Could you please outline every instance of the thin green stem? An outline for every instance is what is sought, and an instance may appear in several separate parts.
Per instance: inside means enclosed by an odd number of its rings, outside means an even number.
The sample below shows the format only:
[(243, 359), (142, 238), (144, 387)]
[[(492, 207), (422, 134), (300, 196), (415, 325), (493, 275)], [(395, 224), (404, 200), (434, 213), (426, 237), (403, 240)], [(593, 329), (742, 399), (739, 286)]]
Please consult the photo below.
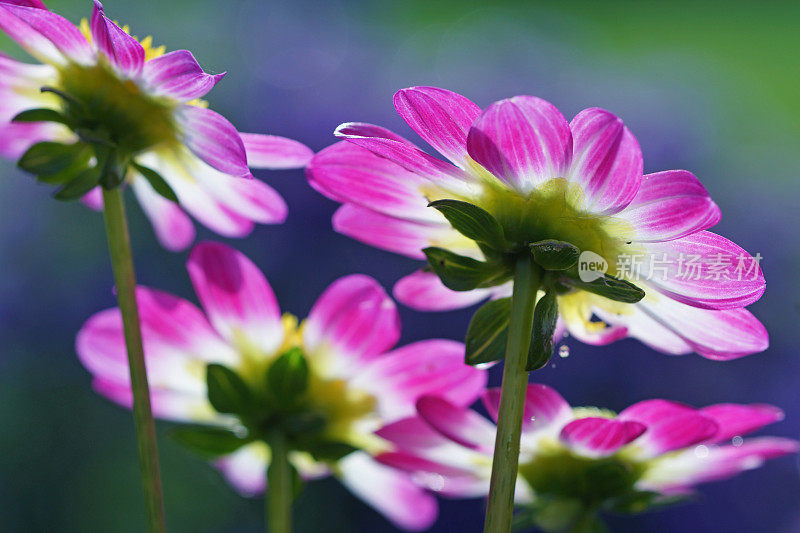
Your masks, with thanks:
[(269, 466), (267, 470), (266, 519), (266, 530), (270, 533), (291, 533), (291, 515), (293, 495), (293, 475), (288, 456), (289, 448), (284, 435), (277, 432), (270, 436), (268, 443), (271, 454)]
[(515, 268), (511, 310), (498, 416), (498, 423), (484, 533), (508, 533), (511, 529), (515, 487), (517, 476), (523, 411), (529, 374), (525, 368), (531, 340), (535, 302), (541, 276), (540, 270), (529, 255), (523, 255), (517, 261)]
[(121, 188), (110, 190), (103, 189), (104, 216), (109, 248), (117, 291), (117, 298), (122, 317), (124, 333), (128, 357), (133, 397), (133, 412), (147, 511), (148, 530), (152, 533), (162, 533), (166, 531), (155, 427), (151, 409), (137, 302), (135, 295), (136, 282), (127, 223)]

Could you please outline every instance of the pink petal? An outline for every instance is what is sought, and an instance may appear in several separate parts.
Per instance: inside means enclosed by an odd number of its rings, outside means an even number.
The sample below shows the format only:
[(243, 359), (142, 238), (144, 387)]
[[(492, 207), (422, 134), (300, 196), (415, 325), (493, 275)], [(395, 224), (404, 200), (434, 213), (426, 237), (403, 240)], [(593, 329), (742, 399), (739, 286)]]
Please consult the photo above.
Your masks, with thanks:
[(646, 456), (652, 457), (683, 448), (708, 440), (716, 434), (720, 426), (711, 418), (703, 415), (690, 407), (680, 404), (663, 400), (652, 400), (636, 404), (622, 411), (617, 420), (641, 422), (647, 426), (647, 432), (635, 443), (641, 447)]
[(34, 144), (44, 141), (55, 141), (63, 139), (65, 130), (63, 126), (53, 123), (0, 123), (0, 156), (7, 159), (14, 160), (18, 159)]
[(99, 186), (94, 188), (87, 193), (81, 198), (81, 202), (89, 208), (95, 211), (102, 211), (104, 207), (102, 192), (101, 186), (100, 188)]
[(124, 32), (121, 28), (105, 16), (102, 4), (98, 0), (94, 0), (94, 9), (91, 19), (92, 42), (109, 60), (119, 73), (127, 77), (136, 77), (141, 73), (145, 60), (145, 51), (139, 42), (133, 37)]
[(468, 194), (472, 193), (473, 178), (456, 166), (433, 157), (427, 154), (409, 142), (390, 132), (369, 124), (355, 123), (346, 123), (339, 126), (334, 133), (338, 137), (343, 138), (354, 144), (371, 151), (378, 156), (383, 157), (433, 183), (456, 193)]
[[(551, 387), (541, 384), (529, 384), (527, 388), (526, 397), (523, 413), (523, 432), (532, 432), (544, 429), (555, 429), (560, 430), (563, 426), (573, 419), (573, 412), (571, 407), (561, 395)], [(500, 398), (500, 388), (489, 388), (482, 395), (483, 404), (492, 419), (497, 420)]]
[(632, 421), (624, 421), (598, 417), (589, 417), (572, 421), (563, 428), (560, 434), (560, 439), (579, 454), (594, 457), (602, 457), (613, 455), (617, 450), (638, 438), (647, 428), (644, 424)]
[(428, 395), (438, 396), (460, 406), (467, 406), (475, 400), (486, 385), (487, 377), (486, 371), (464, 364), (464, 344), (446, 339), (431, 339), (413, 343), (394, 350), (371, 361), (355, 379), (353, 383), (365, 390), (370, 391), (378, 398), (380, 411), (385, 419), (394, 419), (414, 415), (416, 402), (420, 397)]
[(769, 346), (767, 330), (747, 309), (708, 310), (690, 306), (663, 297), (654, 302), (648, 302), (647, 298), (636, 305), (650, 317), (679, 336), (696, 352), (706, 358), (718, 360), (729, 360), (763, 351)]
[(469, 129), (481, 113), (481, 109), (468, 99), (454, 92), (439, 88), (419, 86), (400, 90), (394, 95), (394, 104), (397, 111), (401, 116), (416, 133), (443, 155), (462, 168), (466, 168), (468, 156), (466, 145)]
[(413, 483), (409, 475), (379, 463), (365, 453), (359, 452), (350, 455), (339, 462), (338, 468), (342, 483), (352, 492), (381, 513), (400, 528), (413, 531), (421, 531), (429, 528), (434, 522), (438, 514), (438, 506), (434, 497)]
[(212, 110), (190, 105), (181, 105), (176, 112), (175, 117), (182, 130), (183, 141), (195, 155), (219, 171), (237, 177), (251, 177), (247, 162), (247, 156), (243, 142), (238, 132), (227, 119)]
[[(155, 387), (151, 387), (150, 394), (151, 406), (153, 414), (156, 418), (181, 422), (207, 423), (211, 422), (216, 423), (220, 421), (203, 393), (190, 393)], [(128, 409), (132, 409), (133, 397), (129, 382), (116, 381), (98, 377), (93, 380), (92, 385), (94, 390), (102, 396)]]
[(665, 241), (680, 238), (699, 231), (705, 230), (719, 222), (721, 214), (718, 206), (711, 199), (707, 191), (692, 173), (682, 170), (674, 170), (645, 175), (636, 195), (624, 211), (615, 215), (633, 225), (635, 229), (635, 242), (652, 242)]
[(492, 291), (488, 289), (478, 289), (460, 292), (451, 290), (445, 287), (439, 278), (434, 273), (423, 270), (419, 270), (402, 278), (394, 285), (393, 294), (396, 299), (405, 305), (419, 311), (444, 311), (469, 307), (491, 296)]
[(312, 150), (300, 142), (279, 136), (249, 133), (239, 133), (247, 155), (248, 166), (252, 168), (283, 169), (301, 168), (307, 165), (314, 154)]
[(425, 256), (422, 250), (437, 243), (458, 236), (450, 226), (443, 224), (417, 222), (396, 218), (378, 213), (367, 208), (352, 204), (345, 204), (336, 211), (332, 219), (333, 229), (337, 232), (374, 247), (404, 255), (416, 259), (424, 260)]
[(757, 301), (765, 291), (765, 280), (756, 259), (728, 239), (707, 231), (701, 231), (675, 240), (648, 244), (646, 255), (637, 267), (638, 273), (653, 287), (677, 301), (696, 307), (711, 309), (731, 309), (743, 307)]
[(800, 444), (795, 440), (773, 437), (764, 437), (755, 439), (749, 439), (740, 446), (724, 446), (712, 448), (707, 461), (698, 468), (692, 479), (693, 484), (725, 479), (744, 471), (760, 467), (767, 460), (780, 457), (785, 455), (798, 453), (800, 449)]
[(598, 317), (609, 324), (613, 324), (626, 328), (628, 336), (639, 340), (648, 346), (658, 351), (672, 355), (683, 355), (693, 352), (693, 348), (679, 335), (649, 316), (638, 306), (631, 306), (632, 310), (628, 313), (622, 314), (616, 314), (610, 313), (601, 308), (592, 308)]
[(221, 243), (204, 242), (195, 246), (186, 265), (195, 290), (215, 329), (232, 342), (236, 342), (238, 335), (246, 335), (248, 340), (268, 354), (274, 353), (283, 341), (284, 335), (279, 306), (271, 287), (261, 271), (243, 254)]
[(377, 281), (370, 277), (356, 274), (340, 278), (328, 287), (311, 309), (303, 331), (305, 345), (310, 351), (330, 347), (335, 349), (338, 355), (344, 356), (341, 362), (343, 367), (341, 371), (351, 374), (359, 368), (353, 366), (353, 360), (365, 361), (380, 355), (395, 345), (400, 335), (400, 320), (395, 305)]
[(607, 214), (614, 214), (625, 208), (633, 199), (637, 192), (642, 178), (643, 164), (641, 151), (635, 138), (619, 118), (607, 111), (597, 108), (592, 108), (581, 111), (571, 122), (570, 127), (573, 138), (573, 155), (569, 173), (571, 180), (581, 184), (592, 211)]
[(472, 410), (457, 406), (439, 397), (433, 396), (423, 396), (417, 402), (417, 411), (424, 420), (443, 435), (453, 441), (465, 447), (492, 451), (495, 439), (496, 426)]
[(314, 156), (307, 169), (307, 176), (311, 185), (322, 194), (340, 203), (353, 203), (390, 216), (425, 222), (431, 222), (444, 220), (435, 209), (427, 207), (429, 202), (422, 192), (422, 187), (428, 183), (427, 179), (385, 158), (374, 154), (370, 151), (347, 141), (342, 141), (323, 150)]
[(402, 418), (386, 425), (374, 432), (376, 435), (392, 443), (396, 448), (409, 451), (420, 451), (446, 445), (451, 441), (435, 430), (426, 422), (421, 418), (417, 416), (409, 416), (411, 417)]
[(731, 439), (735, 436), (740, 436), (750, 433), (770, 424), (783, 420), (784, 416), (783, 411), (776, 407), (762, 404), (744, 405), (727, 403), (709, 406), (699, 410), (702, 414), (714, 420), (720, 427), (712, 442), (719, 442)]
[(468, 135), (468, 150), (472, 158), (499, 179), (522, 192), (528, 192), (550, 179), (564, 177), (571, 155), (572, 140), (568, 124), (559, 111), (547, 101), (531, 96), (518, 96), (497, 102), (488, 107), (475, 122)]
[(384, 452), (375, 457), (375, 460), (382, 464), (404, 471), (412, 473), (422, 472), (435, 473), (440, 475), (449, 477), (458, 476), (473, 477), (474, 473), (467, 469), (445, 464), (427, 459), (407, 452)]
[(142, 78), (152, 89), (155, 94), (166, 96), (183, 102), (202, 97), (207, 93), (224, 77), (225, 73), (214, 75), (205, 73), (192, 54), (186, 50), (177, 50), (152, 59), (143, 64)]
[(92, 56), (92, 50), (87, 40), (75, 26), (63, 17), (49, 11), (42, 6), (31, 3), (9, 3), (5, 1), (0, 3), (0, 28), (28, 52), (35, 57), (43, 61), (61, 64), (68, 60), (83, 64), (90, 63)]
[[(195, 229), (191, 220), (182, 210), (179, 205), (163, 197), (154, 190), (147, 181), (142, 178), (138, 178), (132, 181), (132, 188), (138, 199), (143, 210), (152, 224), (157, 237), (162, 246), (171, 251), (182, 251), (189, 247), (195, 238)], [(97, 200), (94, 190), (83, 197), (84, 204), (91, 204)], [(102, 209), (102, 196), (100, 196), (98, 208)], [(89, 195), (95, 195), (94, 199)]]
[(223, 457), (215, 461), (215, 465), (221, 472), (228, 483), (242, 495), (246, 497), (251, 497), (263, 494), (266, 488), (266, 476), (267, 463), (265, 459), (265, 446), (259, 442), (241, 448), (232, 454)]

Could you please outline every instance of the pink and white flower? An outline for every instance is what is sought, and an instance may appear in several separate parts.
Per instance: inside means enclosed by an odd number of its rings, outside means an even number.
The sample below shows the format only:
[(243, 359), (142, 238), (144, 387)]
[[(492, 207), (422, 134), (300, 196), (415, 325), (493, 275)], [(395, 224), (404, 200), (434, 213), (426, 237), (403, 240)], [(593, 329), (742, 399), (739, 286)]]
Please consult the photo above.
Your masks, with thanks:
[[(326, 414), (325, 434), (359, 449), (334, 464), (314, 461), (308, 453), (293, 452), (289, 459), (305, 479), (335, 475), (353, 492), (402, 528), (414, 530), (427, 529), (437, 516), (435, 499), (413, 483), (408, 475), (374, 461), (373, 456), (389, 446), (372, 431), (415, 413), (415, 401), (425, 395), (438, 395), (459, 406), (467, 406), (479, 396), (486, 383), (486, 372), (464, 364), (464, 344), (444, 339), (425, 340), (394, 348), (400, 336), (400, 321), (394, 303), (374, 279), (363, 275), (346, 276), (334, 282), (317, 300), (305, 321), (298, 325), (297, 319), (281, 312), (271, 286), (256, 266), (244, 255), (220, 243), (200, 243), (193, 250), (186, 266), (203, 310), (188, 301), (157, 290), (139, 287), (138, 298), (154, 416), (175, 421), (196, 423), (247, 431), (235, 416), (217, 413), (207, 399), (206, 364), (217, 363), (230, 367), (250, 383), (263, 383), (264, 370), (280, 355), (293, 348), (301, 348), (310, 369), (308, 401)], [(78, 358), (93, 375), (97, 392), (129, 408), (131, 395), (120, 312), (116, 307), (92, 316), (77, 335)], [(260, 441), (249, 444), (215, 462), (230, 483), (245, 496), (265, 491), (264, 475), (269, 455), (268, 446)]]
[[(195, 230), (187, 212), (216, 233), (229, 237), (241, 237), (250, 233), (255, 223), (272, 224), (284, 222), (288, 211), (284, 201), (275, 190), (251, 175), (250, 168), (302, 168), (313, 153), (299, 142), (277, 136), (239, 133), (229, 121), (209, 108), (200, 98), (207, 94), (225, 74), (206, 74), (189, 51), (182, 50), (166, 53), (163, 47), (154, 47), (150, 36), (140, 41), (106, 17), (102, 5), (95, 0), (91, 22), (83, 21), (79, 28), (47, 9), (40, 0), (0, 0), (0, 28), (42, 64), (25, 64), (0, 54), (0, 156), (16, 160), (31, 146), (42, 141), (73, 142), (87, 123), (105, 134), (131, 159), (158, 172), (173, 190), (181, 205), (162, 197), (133, 166), (125, 177), (152, 224), (159, 240), (168, 250), (185, 250), (194, 240)], [(12, 118), (26, 110), (44, 108), (70, 115), (70, 105), (81, 108), (82, 123), (73, 128), (56, 122), (11, 122)], [(99, 189), (95, 189), (85, 197), (85, 203), (96, 209), (103, 208)], [(68, 99), (39, 90), (43, 87), (54, 89)]]
[[(797, 452), (800, 445), (796, 440), (773, 437), (741, 438), (783, 418), (781, 410), (769, 405), (718, 404), (699, 409), (667, 400), (648, 400), (637, 403), (616, 414), (608, 410), (589, 407), (572, 407), (551, 387), (532, 383), (528, 386), (524, 412), (516, 502), (521, 505), (537, 505), (552, 498), (604, 504), (609, 507), (638, 494), (655, 493), (655, 501), (691, 493), (698, 484), (727, 478), (762, 465), (765, 460)], [(417, 402), (418, 416), (396, 421), (376, 433), (395, 444), (395, 449), (377, 457), (382, 463), (413, 473), (417, 482), (446, 497), (457, 498), (474, 498), (488, 495), (496, 426), (477, 413), (441, 398), (423, 397)], [(496, 419), (500, 395), (499, 389), (487, 389), (482, 396), (485, 409)], [(603, 488), (588, 481), (600, 465), (603, 469)]]
[[(643, 158), (635, 137), (613, 113), (597, 108), (582, 110), (569, 123), (552, 104), (532, 96), (519, 96), (496, 102), (484, 110), (460, 94), (434, 87), (414, 87), (400, 90), (394, 97), (395, 108), (411, 128), (449, 161), (430, 156), (405, 138), (378, 126), (360, 123), (341, 124), (335, 135), (346, 140), (317, 153), (307, 168), (308, 179), (319, 192), (343, 204), (332, 218), (335, 230), (368, 244), (417, 259), (424, 259), (423, 248), (437, 247), (478, 259), (485, 257), (476, 242), (455, 231), (439, 212), (426, 206), (433, 200), (452, 199), (467, 202), (486, 210), (500, 223), (506, 238), (518, 245), (548, 239), (565, 241), (584, 251), (594, 252), (608, 263), (608, 274), (626, 279), (643, 288), (647, 296), (636, 304), (618, 302), (578, 289), (559, 294), (559, 335), (567, 332), (584, 342), (603, 345), (629, 335), (668, 355), (695, 352), (712, 359), (730, 359), (765, 350), (769, 340), (764, 326), (744, 307), (760, 299), (766, 284), (757, 261), (733, 242), (706, 230), (720, 220), (720, 210), (694, 175), (681, 169), (643, 175)], [(422, 269), (400, 280), (394, 287), (395, 298), (414, 309), (430, 311), (454, 309), (511, 294), (511, 284), (460, 292), (448, 290), (434, 273)]]

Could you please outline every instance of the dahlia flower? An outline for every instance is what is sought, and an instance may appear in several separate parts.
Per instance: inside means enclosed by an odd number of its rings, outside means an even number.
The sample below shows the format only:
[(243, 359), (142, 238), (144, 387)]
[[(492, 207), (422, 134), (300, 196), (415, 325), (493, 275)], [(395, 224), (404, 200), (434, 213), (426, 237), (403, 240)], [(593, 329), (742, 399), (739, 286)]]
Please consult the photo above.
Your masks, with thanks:
[(0, 155), (13, 160), (44, 182), (61, 186), (55, 197), (66, 200), (85, 196), (85, 202), (97, 209), (103, 208), (99, 185), (112, 188), (124, 183), (130, 186), (153, 226), (160, 242), (170, 250), (186, 249), (194, 239), (195, 231), (187, 212), (216, 233), (233, 238), (247, 235), (256, 223), (282, 223), (288, 210), (282, 198), (267, 184), (252, 178), (250, 168), (301, 168), (313, 153), (300, 143), (280, 137), (238, 132), (228, 120), (208, 108), (202, 98), (225, 74), (207, 74), (188, 50), (165, 53), (164, 47), (154, 46), (150, 37), (140, 40), (106, 17), (102, 5), (96, 1), (90, 23), (84, 19), (78, 27), (51, 11), (39, 0), (0, 0), (0, 28), (42, 64), (27, 64), (0, 54)]
[[(394, 98), (395, 108), (410, 127), (450, 162), (433, 157), (399, 135), (378, 126), (360, 123), (341, 124), (335, 135), (346, 140), (315, 154), (306, 172), (311, 183), (319, 192), (343, 204), (332, 218), (335, 230), (371, 245), (417, 259), (428, 259), (432, 265), (400, 280), (393, 289), (396, 299), (418, 310), (445, 310), (468, 306), (488, 298), (511, 296), (509, 257), (532, 245), (544, 250), (554, 244), (582, 255), (556, 265), (536, 260), (546, 272), (536, 299), (550, 289), (556, 295), (558, 314), (556, 339), (567, 332), (585, 343), (605, 344), (629, 335), (664, 353), (683, 354), (693, 351), (712, 359), (729, 359), (764, 350), (769, 342), (764, 326), (744, 307), (760, 298), (766, 285), (757, 259), (727, 239), (706, 230), (720, 220), (720, 210), (693, 173), (680, 169), (643, 175), (643, 158), (635, 137), (613, 113), (597, 108), (582, 110), (569, 123), (552, 104), (532, 96), (519, 96), (496, 102), (484, 110), (460, 94), (433, 87), (413, 87), (399, 91)], [(436, 264), (455, 267), (448, 282)], [(614, 297), (613, 288), (623, 288), (627, 297)]]
[[(741, 437), (783, 418), (781, 410), (768, 405), (719, 404), (697, 409), (684, 404), (658, 399), (639, 402), (616, 414), (608, 410), (591, 407), (571, 407), (553, 388), (533, 383), (527, 388), (515, 503), (526, 508), (518, 519), (530, 519), (549, 530), (563, 530), (589, 512), (592, 518), (596, 511), (637, 512), (689, 496), (698, 484), (727, 478), (762, 465), (765, 460), (797, 452), (799, 442), (785, 438), (761, 437), (746, 439)], [(412, 473), (417, 482), (446, 497), (473, 498), (488, 495), (495, 426), (475, 412), (453, 404), (442, 398), (424, 397), (417, 402), (418, 416), (394, 422), (376, 433), (395, 444), (395, 450), (377, 456), (379, 461)], [(496, 418), (499, 396), (498, 388), (484, 391), (483, 402), (490, 415)]]
[[(486, 383), (486, 372), (463, 364), (464, 346), (458, 342), (440, 339), (424, 340), (393, 349), (401, 333), (395, 304), (373, 278), (362, 275), (346, 276), (334, 282), (319, 298), (302, 324), (293, 315), (281, 314), (274, 293), (260, 270), (242, 254), (220, 243), (199, 243), (193, 250), (186, 266), (204, 312), (185, 299), (141, 286), (137, 291), (154, 416), (199, 425), (199, 429), (178, 430), (179, 440), (213, 457), (215, 465), (241, 494), (254, 495), (265, 490), (264, 474), (271, 454), (264, 435), (276, 430), (285, 432), (291, 445), (290, 461), (304, 479), (335, 475), (354, 493), (402, 528), (415, 530), (429, 528), (437, 514), (436, 500), (413, 483), (408, 475), (372, 460), (375, 453), (387, 450), (389, 445), (371, 432), (388, 423), (415, 414), (415, 400), (424, 395), (440, 395), (455, 405), (467, 406), (478, 397)], [(101, 395), (129, 407), (131, 396), (120, 312), (116, 308), (103, 311), (89, 319), (77, 336), (77, 354), (92, 375), (94, 387)], [(249, 404), (239, 410), (218, 399), (220, 375), (228, 383), (239, 383)], [(290, 360), (304, 376), (285, 371)]]

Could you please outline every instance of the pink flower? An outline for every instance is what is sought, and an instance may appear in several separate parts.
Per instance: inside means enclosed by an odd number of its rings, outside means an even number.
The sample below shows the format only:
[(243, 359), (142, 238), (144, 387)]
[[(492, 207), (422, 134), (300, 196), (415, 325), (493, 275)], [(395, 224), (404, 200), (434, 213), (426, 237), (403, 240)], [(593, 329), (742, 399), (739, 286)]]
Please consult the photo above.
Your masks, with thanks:
[[(800, 443), (790, 439), (766, 437), (747, 439), (741, 437), (784, 418), (780, 409), (767, 405), (718, 404), (699, 409), (667, 400), (648, 400), (637, 403), (616, 414), (608, 410), (586, 407), (573, 408), (554, 390), (544, 385), (528, 385), (524, 415), (516, 498), (517, 504), (538, 506), (555, 499), (603, 504), (601, 508), (623, 510), (622, 506), (636, 502), (656, 503), (669, 497), (687, 495), (700, 483), (724, 479), (762, 465), (765, 460), (797, 452)], [(394, 422), (376, 433), (395, 444), (395, 450), (378, 456), (381, 462), (412, 473), (417, 482), (447, 497), (470, 498), (486, 496), (488, 492), (496, 426), (477, 413), (439, 398), (423, 397), (417, 402), (418, 416)], [(483, 396), (484, 407), (496, 419), (500, 393), (499, 389), (487, 389)], [(601, 472), (603, 484), (592, 482), (592, 476)]]
[[(283, 222), (288, 211), (284, 201), (273, 188), (251, 177), (250, 168), (295, 168), (304, 166), (313, 154), (307, 147), (293, 140), (275, 136), (239, 133), (224, 117), (209, 109), (201, 99), (225, 74), (206, 74), (188, 50), (165, 53), (163, 47), (153, 47), (151, 37), (139, 41), (105, 16), (102, 5), (95, 0), (91, 23), (84, 20), (79, 28), (48, 9), (38, 0), (0, 0), (0, 28), (42, 64), (36, 65), (22, 63), (0, 54), (0, 155), (16, 160), (34, 144), (49, 140), (64, 143), (101, 141), (113, 144), (119, 156), (159, 173), (181, 205), (159, 194), (149, 178), (136, 167), (127, 167), (124, 176), (151, 222), (161, 243), (170, 250), (183, 250), (194, 241), (195, 230), (187, 212), (215, 232), (228, 237), (241, 237), (250, 233), (255, 223), (273, 224)], [(54, 121), (10, 122), (19, 113), (33, 109), (45, 109), (60, 114), (67, 125)], [(96, 209), (102, 208), (101, 192), (96, 188), (85, 197), (85, 202)]]
[[(341, 204), (332, 221), (336, 230), (368, 244), (418, 259), (424, 259), (423, 249), (433, 246), (482, 261), (485, 252), (476, 242), (457, 232), (437, 210), (426, 207), (431, 200), (452, 199), (476, 205), (496, 218), (507, 240), (517, 246), (548, 239), (565, 241), (607, 263), (607, 273), (641, 286), (647, 295), (637, 304), (616, 302), (584, 290), (560, 291), (558, 336), (566, 332), (589, 344), (605, 344), (630, 335), (662, 352), (679, 355), (694, 351), (711, 359), (731, 359), (767, 349), (769, 339), (763, 325), (744, 307), (758, 300), (766, 285), (757, 261), (733, 242), (706, 230), (720, 220), (720, 210), (694, 175), (681, 169), (642, 175), (642, 154), (634, 136), (613, 113), (597, 108), (583, 110), (569, 123), (552, 104), (533, 96), (518, 96), (497, 102), (483, 110), (461, 95), (435, 87), (414, 87), (398, 91), (393, 102), (404, 121), (450, 162), (430, 156), (405, 139), (379, 126), (359, 123), (342, 124), (335, 133), (344, 140), (316, 154), (306, 171), (312, 187)], [(423, 269), (400, 280), (394, 287), (395, 298), (417, 310), (446, 310), (469, 306), (484, 299), (510, 296), (511, 283), (461, 292), (448, 290), (434, 273)]]
[[(415, 530), (429, 528), (438, 513), (435, 500), (412, 483), (409, 476), (374, 461), (373, 454), (388, 449), (387, 443), (372, 433), (383, 425), (415, 414), (415, 401), (423, 395), (440, 395), (455, 405), (467, 406), (477, 398), (486, 384), (486, 372), (463, 364), (464, 344), (444, 339), (423, 340), (395, 349), (401, 331), (395, 304), (373, 278), (356, 274), (336, 280), (317, 300), (305, 321), (298, 325), (297, 319), (281, 312), (272, 289), (259, 269), (242, 254), (222, 244), (202, 243), (193, 249), (186, 267), (204, 311), (176, 296), (142, 287), (137, 290), (154, 414), (161, 418), (225, 428), (248, 434), (247, 422), (229, 414), (217, 413), (207, 398), (206, 365), (217, 362), (234, 370), (256, 390), (265, 387), (264, 372), (278, 356), (294, 348), (300, 348), (309, 366), (308, 409), (325, 413), (323, 435), (358, 448), (334, 464), (314, 460), (308, 453), (292, 452), (291, 461), (305, 479), (335, 474), (349, 489), (403, 528)], [(132, 405), (120, 311), (114, 307), (91, 317), (77, 335), (77, 354), (94, 378), (94, 387), (99, 393), (125, 406)], [(262, 441), (254, 441), (214, 462), (230, 483), (246, 496), (264, 491), (268, 448)]]

